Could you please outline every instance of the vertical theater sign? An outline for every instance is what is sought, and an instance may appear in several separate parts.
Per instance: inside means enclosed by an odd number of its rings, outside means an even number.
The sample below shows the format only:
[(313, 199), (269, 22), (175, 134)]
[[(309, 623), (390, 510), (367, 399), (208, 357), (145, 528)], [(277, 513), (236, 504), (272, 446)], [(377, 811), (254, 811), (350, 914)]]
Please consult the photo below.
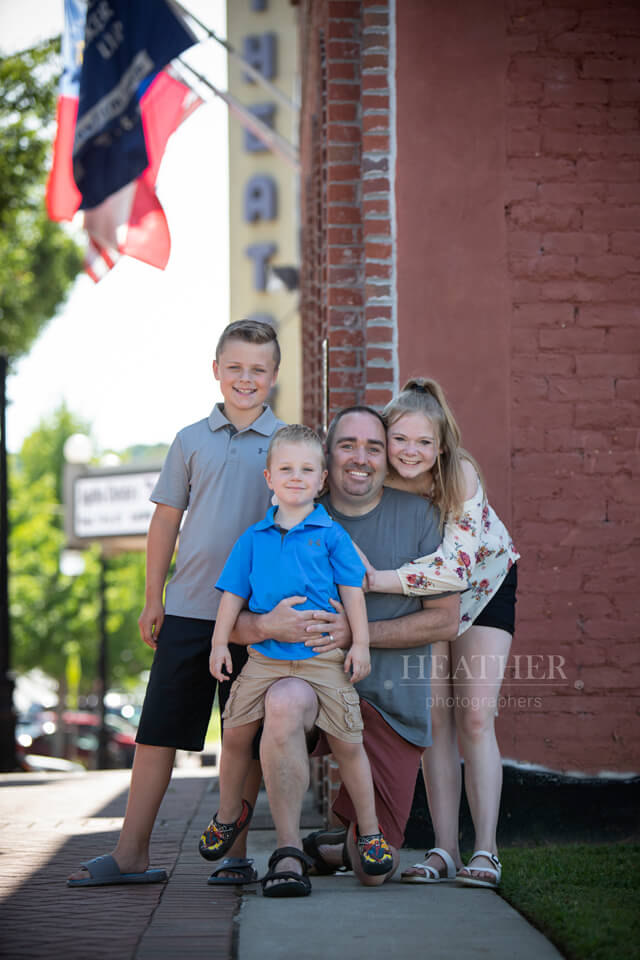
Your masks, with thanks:
[[(248, 317), (270, 323), (278, 330), (284, 360), (275, 401), (278, 414), (286, 420), (298, 420), (300, 415), (300, 340), (298, 303), (297, 194), (298, 190), (296, 165), (284, 151), (279, 144), (289, 147), (298, 142), (297, 111), (294, 101), (297, 37), (295, 9), (287, 0), (241, 0), (228, 5), (228, 41), (269, 85), (257, 83), (241, 63), (229, 61), (229, 91), (261, 124), (240, 122), (232, 109), (229, 114), (230, 248), (230, 320)], [(275, 144), (263, 134), (273, 130)]]

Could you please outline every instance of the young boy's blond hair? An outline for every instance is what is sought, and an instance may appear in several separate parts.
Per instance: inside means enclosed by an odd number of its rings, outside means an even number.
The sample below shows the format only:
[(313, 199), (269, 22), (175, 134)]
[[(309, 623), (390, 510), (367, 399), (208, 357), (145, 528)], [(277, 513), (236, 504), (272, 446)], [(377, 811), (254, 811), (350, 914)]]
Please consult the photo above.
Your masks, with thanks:
[(266, 457), (266, 467), (270, 468), (273, 454), (278, 447), (286, 443), (303, 444), (307, 444), (317, 448), (321, 464), (323, 471), (326, 467), (326, 461), (324, 448), (319, 436), (313, 429), (301, 424), (290, 424), (279, 429), (272, 437), (269, 446)]

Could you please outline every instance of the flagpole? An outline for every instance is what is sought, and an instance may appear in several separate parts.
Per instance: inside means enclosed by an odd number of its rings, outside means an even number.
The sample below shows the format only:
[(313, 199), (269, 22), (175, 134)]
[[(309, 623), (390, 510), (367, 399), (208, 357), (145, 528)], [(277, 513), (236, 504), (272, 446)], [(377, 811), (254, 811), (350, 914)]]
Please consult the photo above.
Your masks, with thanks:
[[(231, 94), (220, 90), (210, 81), (180, 57), (172, 62), (178, 64), (177, 71), (182, 74), (182, 68), (188, 72), (227, 104), (232, 111), (238, 115), (241, 121), (266, 147), (286, 160), (295, 171), (299, 172), (299, 157), (296, 147), (275, 131), (269, 127)], [(183, 76), (186, 83), (194, 89), (189, 79)]]
[(297, 114), (300, 106), (269, 80), (245, 58), (230, 44), (209, 28), (177, 0), (172, 0), (172, 4), (176, 7), (206, 33), (210, 39), (214, 39), (226, 50), (230, 57), (239, 62), (252, 79), (266, 90), (282, 104)]

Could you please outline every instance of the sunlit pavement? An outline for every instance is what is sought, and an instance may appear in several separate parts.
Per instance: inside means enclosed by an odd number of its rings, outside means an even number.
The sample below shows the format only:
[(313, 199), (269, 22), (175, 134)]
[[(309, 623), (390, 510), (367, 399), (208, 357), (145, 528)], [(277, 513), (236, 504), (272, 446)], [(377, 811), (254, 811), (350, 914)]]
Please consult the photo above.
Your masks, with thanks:
[[(80, 774), (28, 774), (0, 775), (0, 956), (4, 958), (126, 960), (154, 958), (205, 958), (209, 960), (286, 958), (325, 958), (334, 944), (344, 958), (386, 958), (426, 949), (433, 957), (459, 959), (480, 957), (555, 960), (561, 955), (492, 891), (462, 889), (451, 884), (408, 886), (395, 881), (370, 891), (360, 886), (351, 874), (313, 879), (312, 897), (292, 901), (264, 899), (254, 886), (239, 897), (238, 888), (210, 887), (205, 882), (212, 868), (197, 853), (198, 836), (216, 807), (214, 768), (186, 765), (177, 769), (160, 811), (152, 843), (152, 866), (165, 867), (171, 876), (167, 884), (68, 889), (64, 880), (81, 862), (112, 849), (123, 819), (130, 771), (109, 771)], [(251, 831), (250, 850), (262, 875), (275, 844), (265, 794), (261, 795)], [(308, 806), (302, 819), (306, 830), (320, 822)], [(403, 866), (421, 858), (415, 851), (402, 850)]]

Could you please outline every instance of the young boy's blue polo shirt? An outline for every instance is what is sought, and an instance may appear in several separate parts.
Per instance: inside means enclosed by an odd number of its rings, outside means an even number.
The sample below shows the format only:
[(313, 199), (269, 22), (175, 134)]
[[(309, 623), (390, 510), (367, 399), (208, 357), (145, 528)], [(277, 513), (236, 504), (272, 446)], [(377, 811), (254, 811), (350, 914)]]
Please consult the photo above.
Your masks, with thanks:
[[(323, 506), (317, 505), (305, 519), (285, 533), (274, 523), (275, 507), (270, 508), (265, 518), (247, 529), (233, 547), (216, 585), (219, 590), (226, 591), (249, 600), (249, 609), (256, 613), (268, 613), (283, 599), (292, 596), (306, 596), (307, 600), (295, 609), (320, 609), (335, 612), (328, 599), (340, 600), (337, 585), (361, 587), (365, 570), (349, 536), (342, 527), (330, 518)], [(255, 648), (266, 657), (283, 660), (301, 660), (317, 655), (303, 643), (287, 643), (268, 638)]]

